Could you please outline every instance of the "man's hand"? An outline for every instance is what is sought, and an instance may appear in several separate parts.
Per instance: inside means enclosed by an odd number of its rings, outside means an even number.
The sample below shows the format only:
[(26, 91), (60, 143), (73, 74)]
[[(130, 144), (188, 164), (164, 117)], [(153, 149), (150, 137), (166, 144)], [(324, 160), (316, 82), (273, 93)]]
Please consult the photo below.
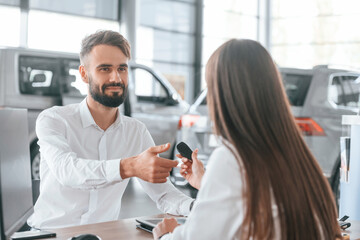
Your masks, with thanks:
[(159, 157), (158, 154), (166, 151), (170, 149), (170, 145), (168, 142), (167, 144), (151, 147), (146, 150), (139, 155), (134, 157), (121, 160), (120, 165), (120, 174), (123, 179), (134, 176), (140, 178), (145, 181), (153, 183), (164, 183), (166, 182), (172, 168), (177, 166), (178, 162), (171, 160)]

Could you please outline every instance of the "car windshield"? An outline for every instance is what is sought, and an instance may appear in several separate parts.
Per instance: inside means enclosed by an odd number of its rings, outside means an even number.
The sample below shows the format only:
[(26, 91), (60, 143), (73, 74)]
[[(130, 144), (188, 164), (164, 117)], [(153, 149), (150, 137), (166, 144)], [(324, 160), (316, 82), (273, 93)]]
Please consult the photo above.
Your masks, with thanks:
[(291, 73), (282, 73), (282, 78), (286, 92), (287, 95), (291, 105), (294, 106), (303, 106), (309, 87), (312, 77), (312, 75), (295, 74)]

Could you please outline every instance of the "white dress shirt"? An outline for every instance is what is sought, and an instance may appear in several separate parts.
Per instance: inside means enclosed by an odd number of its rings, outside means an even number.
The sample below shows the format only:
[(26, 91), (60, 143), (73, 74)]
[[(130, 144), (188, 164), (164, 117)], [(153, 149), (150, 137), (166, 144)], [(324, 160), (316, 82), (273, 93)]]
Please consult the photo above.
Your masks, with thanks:
[[(28, 225), (34, 228), (47, 229), (116, 220), (119, 218), (122, 196), (130, 179), (122, 179), (119, 172), (121, 159), (131, 157), (139, 154), (155, 144), (144, 124), (132, 118), (123, 116), (118, 112), (116, 121), (105, 131), (98, 127), (93, 118), (84, 99), (80, 104), (74, 104), (62, 107), (53, 107), (42, 112), (39, 116), (36, 123), (36, 132), (39, 139), (38, 143), (40, 147), (41, 160), (40, 167), (40, 195), (34, 207), (34, 213), (28, 220)], [(159, 209), (167, 213), (182, 215), (188, 215), (190, 205), (193, 200), (176, 189), (169, 181), (161, 184), (155, 184), (139, 180), (144, 190), (157, 205)]]
[[(191, 212), (183, 225), (176, 227), (172, 234), (164, 235), (160, 240), (188, 240), (192, 239), (201, 240), (215, 240), (240, 239), (238, 231), (243, 221), (245, 210), (243, 199), (242, 189), (244, 181), (239, 164), (232, 152), (226, 146), (221, 146), (214, 151), (209, 159), (209, 163), (201, 184), (201, 187)], [(275, 239), (280, 239), (279, 233), (280, 225), (278, 214), (278, 209), (274, 203), (272, 207), (275, 224)]]

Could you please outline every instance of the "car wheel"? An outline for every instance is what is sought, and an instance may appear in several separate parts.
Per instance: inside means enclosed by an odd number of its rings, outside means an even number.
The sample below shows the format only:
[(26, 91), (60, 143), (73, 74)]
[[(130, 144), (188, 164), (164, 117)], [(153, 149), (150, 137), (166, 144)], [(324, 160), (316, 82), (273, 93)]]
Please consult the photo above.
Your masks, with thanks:
[(34, 143), (31, 148), (31, 167), (32, 179), (36, 180), (40, 179), (40, 155), (39, 148), (38, 144)]

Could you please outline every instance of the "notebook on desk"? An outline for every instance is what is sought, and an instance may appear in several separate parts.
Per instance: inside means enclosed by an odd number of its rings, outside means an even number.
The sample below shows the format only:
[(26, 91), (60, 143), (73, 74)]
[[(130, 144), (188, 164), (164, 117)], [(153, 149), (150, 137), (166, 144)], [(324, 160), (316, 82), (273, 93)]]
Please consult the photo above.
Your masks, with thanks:
[[(137, 229), (138, 228), (146, 231), (151, 233), (153, 229), (157, 224), (163, 220), (163, 218), (140, 218), (135, 220), (140, 224), (136, 225)], [(186, 220), (186, 218), (184, 217), (178, 217), (180, 218), (175, 218), (179, 224), (184, 224)]]

